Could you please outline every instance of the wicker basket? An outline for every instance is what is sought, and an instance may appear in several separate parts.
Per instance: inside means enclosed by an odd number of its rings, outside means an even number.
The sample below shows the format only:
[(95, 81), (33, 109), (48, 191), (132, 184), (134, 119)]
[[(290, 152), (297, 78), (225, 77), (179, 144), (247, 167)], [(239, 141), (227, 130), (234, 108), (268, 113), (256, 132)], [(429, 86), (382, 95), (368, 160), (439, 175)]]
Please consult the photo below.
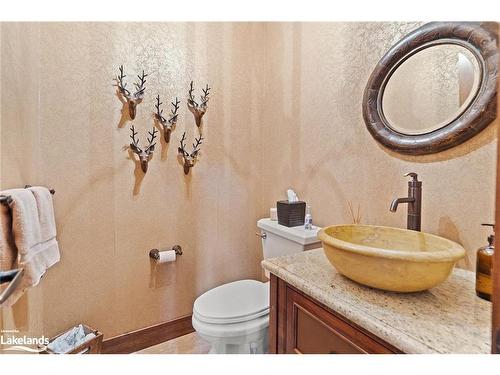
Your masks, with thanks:
[[(101, 353), (101, 350), (103, 338), (103, 334), (97, 330), (87, 325), (82, 324), (84, 331), (85, 335), (93, 333), (97, 336), (80, 345), (66, 354), (97, 354)], [(46, 348), (46, 349), (39, 353), (41, 354), (57, 354)], [(50, 339), (49, 342), (54, 341), (58, 337), (67, 332), (67, 330), (60, 334)]]

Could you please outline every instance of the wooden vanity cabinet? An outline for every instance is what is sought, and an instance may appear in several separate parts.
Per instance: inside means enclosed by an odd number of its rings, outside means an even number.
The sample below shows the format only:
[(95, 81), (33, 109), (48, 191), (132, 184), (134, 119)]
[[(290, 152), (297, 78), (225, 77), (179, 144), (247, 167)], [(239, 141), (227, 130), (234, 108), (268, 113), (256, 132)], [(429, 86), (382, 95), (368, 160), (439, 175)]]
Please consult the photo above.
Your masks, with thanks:
[(398, 349), (362, 329), (322, 304), (316, 301), (272, 274), (271, 273), (269, 352), (276, 354), (294, 353), (305, 354), (334, 354), (401, 353)]

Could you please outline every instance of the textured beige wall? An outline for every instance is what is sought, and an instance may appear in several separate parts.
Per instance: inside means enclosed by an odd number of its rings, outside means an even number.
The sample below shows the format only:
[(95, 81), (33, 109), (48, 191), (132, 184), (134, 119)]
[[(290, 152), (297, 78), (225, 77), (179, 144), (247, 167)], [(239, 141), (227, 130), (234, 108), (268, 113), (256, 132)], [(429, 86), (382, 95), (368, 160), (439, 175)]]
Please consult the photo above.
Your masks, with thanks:
[(263, 202), (264, 207), (270, 207), (289, 185), (296, 188), (299, 196), (311, 204), (314, 221), (320, 226), (351, 222), (347, 204), (348, 200), (361, 207), (362, 223), (406, 227), (406, 206), (400, 206), (397, 213), (388, 212), (392, 198), (407, 196), (407, 178), (402, 175), (410, 171), (417, 172), (423, 181), (423, 206), (422, 229), (458, 241), (468, 250), (467, 259), (460, 264), (470, 269), (474, 267), (475, 249), (485, 244), (488, 231), (479, 224), (494, 221), (496, 148), (496, 123), (490, 126), (479, 135), (460, 146), (439, 154), (412, 157), (399, 155), (382, 148), (367, 131), (362, 116), (361, 105), (364, 87), (373, 68), (391, 45), (420, 23), (297, 23), (297, 24), (267, 24), (269, 60), (266, 69), (266, 102), (270, 104), (264, 108), (265, 122), (262, 131), (267, 163), (263, 163), (262, 190), (265, 194)]
[[(3, 24), (1, 36), (2, 68), (2, 139), (1, 188), (32, 184), (49, 185), (57, 190), (55, 201), (62, 261), (47, 273), (41, 285), (31, 290), (12, 311), (3, 312), (4, 325), (35, 333), (52, 334), (82, 320), (103, 330), (107, 337), (190, 314), (194, 297), (215, 285), (235, 279), (260, 276), (261, 249), (255, 232), (255, 223), (291, 185), (312, 205), (315, 222), (320, 225), (350, 222), (346, 200), (361, 204), (362, 222), (404, 227), (406, 209), (403, 205), (395, 215), (387, 211), (391, 199), (406, 194), (406, 179), (401, 175), (413, 169), (424, 179), (423, 229), (461, 242), (469, 251), (470, 258), (461, 265), (472, 267), (473, 250), (485, 242), (487, 231), (478, 224), (493, 220), (496, 139), (494, 125), (466, 144), (444, 153), (423, 157), (403, 157), (383, 149), (369, 135), (362, 119), (361, 102), (364, 86), (373, 67), (390, 46), (419, 23), (187, 24)], [(121, 107), (112, 85), (117, 66), (123, 63), (129, 74), (144, 67), (151, 74), (145, 101), (140, 105), (135, 122), (142, 135), (150, 126), (154, 95), (183, 95), (191, 77), (200, 83), (208, 81), (215, 87), (206, 120), (204, 154), (190, 177), (185, 177), (175, 157), (175, 145), (158, 147), (138, 194), (134, 195), (134, 164), (123, 149), (128, 142), (128, 124), (118, 130)], [(146, 254), (150, 248), (178, 243), (184, 247), (186, 253), (175, 263), (153, 269)], [(193, 135), (193, 119), (184, 106), (173, 139), (177, 139), (185, 127)]]
[[(260, 263), (261, 249), (254, 230), (259, 211), (260, 188), (257, 182), (261, 168), (260, 144), (261, 104), (260, 95), (263, 89), (264, 30), (257, 24), (111, 24), (2, 24), (2, 121), (5, 125), (2, 140), (1, 188), (41, 184), (56, 188), (55, 205), (62, 261), (47, 273), (40, 285), (30, 290), (11, 312), (3, 311), (6, 324), (33, 333), (51, 335), (77, 322), (84, 321), (102, 330), (107, 337), (190, 314), (194, 297), (219, 284), (241, 278), (261, 277)], [(134, 122), (144, 143), (144, 134), (152, 125), (154, 98), (158, 92), (166, 99), (176, 95), (183, 99), (178, 125), (169, 147), (159, 143), (138, 194), (134, 195), (135, 165), (123, 147), (129, 143), (129, 122), (120, 130), (121, 105), (111, 81), (123, 63), (129, 75), (144, 68), (149, 74), (146, 97)], [(177, 143), (184, 128), (192, 138), (196, 128), (191, 114), (186, 108), (185, 99), (191, 78), (200, 86), (208, 82), (214, 87), (207, 116), (201, 158), (190, 176), (185, 177), (176, 156)], [(175, 244), (183, 245), (184, 253), (175, 264), (166, 264), (153, 269), (147, 254), (152, 247), (166, 247)]]

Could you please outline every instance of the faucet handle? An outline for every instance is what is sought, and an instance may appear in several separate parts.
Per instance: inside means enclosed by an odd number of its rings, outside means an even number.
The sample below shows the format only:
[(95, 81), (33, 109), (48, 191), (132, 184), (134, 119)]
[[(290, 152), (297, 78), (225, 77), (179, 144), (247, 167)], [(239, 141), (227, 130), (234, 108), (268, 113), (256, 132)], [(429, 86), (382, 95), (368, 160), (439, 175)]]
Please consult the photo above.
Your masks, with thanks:
[(415, 182), (420, 182), (418, 181), (418, 177), (417, 173), (413, 172), (410, 172), (403, 175), (406, 177), (412, 177), (414, 183)]

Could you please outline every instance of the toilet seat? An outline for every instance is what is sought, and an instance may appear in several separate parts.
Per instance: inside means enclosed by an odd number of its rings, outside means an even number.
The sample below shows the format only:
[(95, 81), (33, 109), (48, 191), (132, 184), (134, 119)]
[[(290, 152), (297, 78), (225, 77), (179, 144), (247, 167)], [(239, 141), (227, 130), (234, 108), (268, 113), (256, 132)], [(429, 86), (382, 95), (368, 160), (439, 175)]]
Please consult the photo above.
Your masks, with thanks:
[(264, 323), (264, 319), (258, 318), (267, 318), (269, 311), (269, 283), (264, 283), (254, 280), (240, 280), (230, 283), (224, 284), (208, 291), (196, 299), (193, 309), (193, 318), (204, 325), (217, 324), (222, 324), (227, 325), (259, 320), (258, 326)]

